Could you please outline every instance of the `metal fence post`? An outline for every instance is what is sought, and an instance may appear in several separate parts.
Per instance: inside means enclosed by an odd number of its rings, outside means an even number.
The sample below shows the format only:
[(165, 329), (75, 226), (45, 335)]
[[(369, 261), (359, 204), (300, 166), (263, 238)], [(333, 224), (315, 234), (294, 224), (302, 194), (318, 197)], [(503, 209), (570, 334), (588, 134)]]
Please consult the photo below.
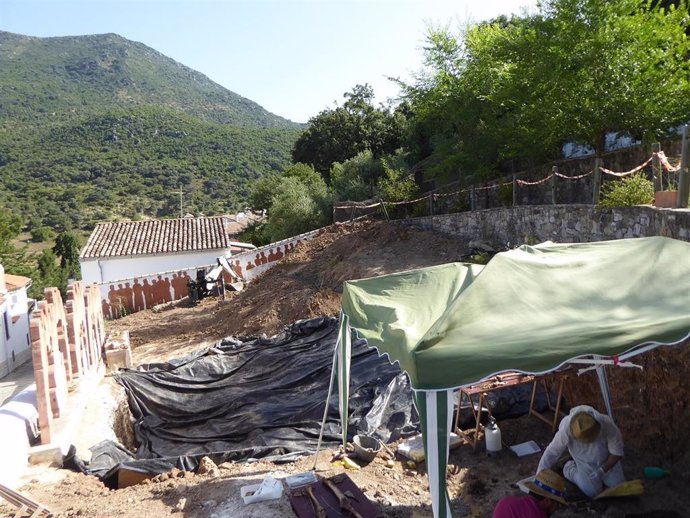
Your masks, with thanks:
[(557, 179), (558, 167), (553, 165), (552, 170), (552, 176), (550, 184), (551, 184), (551, 202), (552, 204), (556, 204), (556, 183)]
[(593, 187), (593, 203), (594, 205), (598, 204), (600, 198), (601, 178), (601, 169), (603, 162), (601, 158), (595, 158), (594, 164)]
[(684, 208), (688, 206), (689, 193), (690, 189), (690, 173), (688, 170), (690, 163), (690, 144), (688, 141), (690, 131), (689, 130), (690, 126), (686, 125), (683, 128), (681, 161), (679, 173), (678, 191), (677, 198), (677, 206), (680, 208)]

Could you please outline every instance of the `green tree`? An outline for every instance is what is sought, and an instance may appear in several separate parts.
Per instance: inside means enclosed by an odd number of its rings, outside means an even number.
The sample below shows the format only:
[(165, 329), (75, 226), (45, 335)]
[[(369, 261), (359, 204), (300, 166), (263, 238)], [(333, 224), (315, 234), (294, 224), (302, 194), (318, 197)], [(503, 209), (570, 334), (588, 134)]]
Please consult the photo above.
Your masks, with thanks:
[(323, 178), (309, 165), (298, 163), (291, 166), (281, 174), (260, 180), (256, 184), (250, 195), (253, 208), (266, 208), (268, 216), (266, 222), (248, 229), (243, 238), (258, 245), (284, 239), (328, 224), (330, 217), (332, 201), (330, 192)]
[(378, 180), (384, 173), (380, 158), (375, 158), (371, 150), (366, 150), (347, 160), (342, 163), (334, 163), (331, 172), (331, 187), (336, 198), (340, 200), (355, 201), (362, 201), (371, 198), (374, 194), (376, 184)]
[(79, 255), (80, 245), (80, 240), (74, 232), (68, 231), (58, 235), (52, 250), (60, 259), (60, 266), (71, 278), (80, 279)]
[(437, 172), (446, 172), (460, 168), (480, 173), (495, 170), (508, 160), (540, 160), (558, 155), (564, 142), (571, 141), (591, 145), (599, 155), (604, 152), (606, 133), (614, 131), (628, 131), (637, 136), (661, 136), (686, 119), (690, 106), (689, 64), (687, 58), (690, 48), (685, 32), (690, 23), (686, 7), (666, 10), (637, 0), (544, 0), (536, 15), (501, 19), (468, 27), (457, 38), (446, 28), (429, 28), (424, 68), (410, 85), (402, 85), (414, 120), (408, 135), (408, 146), (418, 159), (427, 159)]
[(404, 119), (400, 113), (386, 108), (373, 107), (374, 91), (369, 85), (357, 85), (352, 91), (344, 94), (346, 100), (342, 106), (324, 110), (310, 120), (307, 128), (294, 145), (292, 155), (293, 161), (311, 164), (329, 183), (331, 166), (336, 162), (343, 162), (366, 150), (370, 150), (376, 155), (392, 152), (400, 146), (403, 133)]
[(318, 228), (327, 224), (328, 216), (305, 188), (304, 184), (293, 177), (285, 177), (281, 183), (281, 190), (274, 198), (271, 211), (268, 218), (267, 227), (267, 234), (272, 242), (290, 237)]
[(378, 192), (381, 199), (388, 202), (393, 202), (409, 200), (415, 197), (418, 193), (419, 189), (406, 167), (406, 163), (402, 154), (398, 153), (395, 155), (382, 158), (382, 165), (385, 173), (378, 183)]

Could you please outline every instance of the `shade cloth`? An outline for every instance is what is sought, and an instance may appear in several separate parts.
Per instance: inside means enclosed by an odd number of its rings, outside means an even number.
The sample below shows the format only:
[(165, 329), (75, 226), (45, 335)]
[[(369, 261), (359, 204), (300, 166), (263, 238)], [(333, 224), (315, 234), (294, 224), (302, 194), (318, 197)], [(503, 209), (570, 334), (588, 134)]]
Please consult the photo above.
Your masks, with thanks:
[(484, 267), (461, 262), (344, 283), (338, 367), (341, 419), (347, 420), (350, 334), (348, 328), (355, 328), (361, 337), (409, 374), (422, 422), (435, 517), (451, 516), (445, 481), (453, 390), (508, 370), (537, 374), (550, 372), (573, 360), (590, 358), (597, 362), (608, 359), (612, 364), (659, 345), (679, 344), (688, 339), (690, 328), (690, 243), (663, 237), (654, 237), (587, 243), (559, 244), (548, 242), (499, 253)]

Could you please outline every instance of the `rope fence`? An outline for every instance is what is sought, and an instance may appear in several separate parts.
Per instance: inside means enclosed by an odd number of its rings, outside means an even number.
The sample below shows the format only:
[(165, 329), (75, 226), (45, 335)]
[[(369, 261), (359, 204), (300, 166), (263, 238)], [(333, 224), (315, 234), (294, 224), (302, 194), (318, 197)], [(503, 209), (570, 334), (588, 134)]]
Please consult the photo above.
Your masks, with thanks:
[[(626, 171), (617, 171), (604, 167), (600, 158), (596, 158), (594, 167), (584, 172), (571, 171), (576, 174), (565, 174), (559, 171), (559, 166), (551, 165), (551, 172), (540, 178), (522, 179), (534, 172), (526, 171), (514, 174), (511, 179), (500, 178), (488, 184), (467, 186), (450, 192), (431, 192), (415, 199), (391, 202), (381, 200), (355, 203), (343, 203), (334, 205), (334, 221), (345, 221), (381, 212), (388, 219), (396, 219), (470, 210), (477, 210), (510, 205), (508, 198), (512, 198), (512, 205), (531, 204), (555, 204), (559, 194), (568, 198), (567, 203), (598, 203), (599, 189), (604, 182), (602, 175), (611, 177), (611, 181), (619, 180), (644, 170), (652, 164), (647, 176), (653, 181), (657, 191), (677, 185), (682, 167), (682, 158), (670, 160), (658, 144), (654, 144), (657, 150), (636, 166)], [(575, 163), (576, 168), (592, 157), (586, 157), (577, 163), (573, 160), (558, 162), (571, 166)], [(541, 187), (542, 193), (526, 195), (524, 191)], [(630, 153), (632, 148), (627, 148), (621, 151)], [(543, 169), (550, 166), (546, 165), (534, 169)], [(551, 188), (545, 193), (544, 186)], [(568, 183), (579, 185), (567, 187)], [(639, 151), (639, 146), (634, 149)]]

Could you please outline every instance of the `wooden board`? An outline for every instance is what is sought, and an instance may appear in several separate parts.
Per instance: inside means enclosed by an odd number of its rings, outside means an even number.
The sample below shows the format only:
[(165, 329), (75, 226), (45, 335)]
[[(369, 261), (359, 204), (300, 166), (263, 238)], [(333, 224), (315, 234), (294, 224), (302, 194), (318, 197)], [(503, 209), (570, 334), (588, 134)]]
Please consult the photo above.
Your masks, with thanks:
[[(349, 512), (341, 510), (337, 498), (324, 484), (322, 480), (308, 486), (297, 488), (291, 492), (289, 499), (293, 510), (299, 518), (317, 518), (312, 502), (306, 492), (306, 487), (310, 487), (320, 505), (326, 512), (328, 518), (353, 518)], [(345, 474), (339, 474), (328, 479), (335, 484), (342, 492), (347, 494), (354, 509), (362, 516), (366, 518), (373, 518), (382, 517), (383, 513), (375, 504), (371, 502), (349, 477)]]

